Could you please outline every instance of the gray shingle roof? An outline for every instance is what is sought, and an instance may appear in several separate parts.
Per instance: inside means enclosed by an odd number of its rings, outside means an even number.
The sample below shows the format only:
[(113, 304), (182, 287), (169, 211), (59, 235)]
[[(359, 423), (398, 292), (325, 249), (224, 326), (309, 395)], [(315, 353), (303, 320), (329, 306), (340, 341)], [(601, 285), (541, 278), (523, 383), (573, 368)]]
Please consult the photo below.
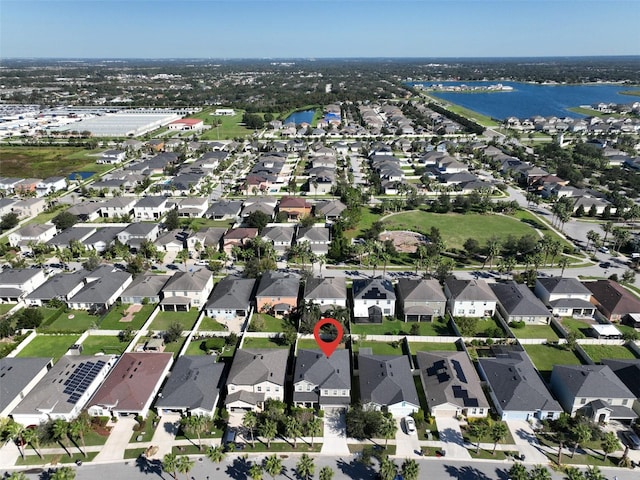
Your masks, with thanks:
[(185, 292), (183, 291), (199, 292), (203, 290), (208, 282), (212, 277), (212, 272), (204, 268), (187, 272), (176, 272), (169, 280), (163, 289), (165, 292), (170, 291)]
[(306, 300), (325, 299), (347, 299), (346, 284), (345, 277), (330, 277), (326, 278), (312, 277), (307, 279), (304, 292), (304, 297)]
[(310, 350), (302, 349), (298, 351), (293, 381), (294, 384), (300, 381), (305, 380), (321, 389), (351, 389), (351, 373), (349, 357), (349, 351), (345, 349), (338, 349), (328, 358), (319, 350)]
[(3, 412), (9, 405), (37, 375), (40, 372), (51, 362), (52, 358), (25, 357), (27, 358), (0, 358), (0, 412)]
[(201, 408), (211, 412), (219, 395), (220, 383), (224, 368), (224, 363), (217, 363), (215, 356), (201, 356), (180, 356), (172, 369), (170, 376), (162, 389), (161, 394), (156, 402), (156, 406), (166, 408), (185, 408), (192, 409)]
[(99, 304), (106, 303), (123, 284), (131, 278), (131, 274), (127, 272), (113, 271), (87, 284), (72, 297), (67, 300), (71, 303), (88, 303)]
[(171, 275), (165, 275), (146, 274), (136, 277), (126, 290), (122, 293), (121, 297), (125, 298), (130, 297), (155, 297), (159, 295), (167, 281), (168, 281)]
[(59, 273), (48, 279), (40, 286), (31, 293), (27, 295), (26, 299), (38, 299), (47, 301), (56, 298), (64, 298), (75, 288), (82, 283), (84, 279), (89, 272), (85, 270), (80, 270), (70, 273)]
[(396, 300), (395, 292), (393, 286), (389, 280), (380, 278), (375, 278), (371, 279), (357, 279), (353, 280), (352, 290), (354, 299), (369, 299), (392, 300)]
[(227, 383), (239, 385), (254, 385), (261, 382), (268, 381), (278, 385), (284, 385), (287, 362), (289, 354), (289, 349), (275, 349), (245, 349), (237, 350), (233, 360)]
[(244, 278), (232, 276), (227, 276), (216, 285), (206, 306), (207, 309), (218, 309), (222, 308), (235, 309), (245, 309), (249, 306), (252, 294), (256, 281), (255, 279)]
[(604, 359), (600, 361), (609, 367), (633, 394), (636, 398), (640, 398), (640, 359)]
[(401, 278), (396, 285), (398, 296), (402, 301), (446, 301), (446, 298), (437, 280), (433, 279), (413, 279)]
[(262, 276), (256, 293), (256, 297), (286, 297), (297, 296), (298, 294), (300, 282), (300, 278), (297, 274), (273, 271), (267, 271)]
[(491, 284), (490, 287), (498, 299), (503, 308), (510, 316), (514, 315), (539, 316), (549, 316), (549, 311), (546, 307), (525, 284), (519, 284), (513, 281), (503, 284)]
[(606, 398), (636, 398), (624, 384), (613, 372), (609, 366), (605, 365), (554, 365), (552, 373), (552, 385), (556, 382), (561, 383), (567, 390), (577, 397)]
[(554, 277), (547, 278), (538, 278), (537, 281), (539, 283), (550, 293), (558, 295), (561, 294), (570, 294), (591, 295), (590, 290), (583, 285), (580, 281), (574, 278)]
[(363, 403), (372, 402), (379, 405), (387, 406), (397, 404), (404, 401), (420, 407), (420, 405), (408, 358), (404, 356), (390, 356), (370, 355), (361, 353), (358, 357), (360, 392)]
[(453, 298), (460, 301), (498, 301), (492, 290), (489, 287), (488, 283), (482, 280), (473, 280), (457, 279), (454, 277), (448, 277), (445, 281)]

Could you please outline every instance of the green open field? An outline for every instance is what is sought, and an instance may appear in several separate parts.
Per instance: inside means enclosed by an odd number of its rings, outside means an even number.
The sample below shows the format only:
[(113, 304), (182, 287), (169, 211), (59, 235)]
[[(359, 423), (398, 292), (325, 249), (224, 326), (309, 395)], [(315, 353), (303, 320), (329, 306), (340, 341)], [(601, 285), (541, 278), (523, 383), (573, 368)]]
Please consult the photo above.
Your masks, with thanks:
[(44, 178), (57, 175), (65, 175), (75, 171), (89, 171), (102, 172), (112, 167), (108, 165), (96, 165), (97, 154), (105, 149), (89, 150), (79, 147), (53, 146), (32, 147), (0, 146), (0, 160), (3, 176), (26, 178)]
[(443, 104), (446, 109), (472, 120), (483, 126), (494, 127), (501, 125), (490, 117), (480, 113), (455, 104), (453, 104), (446, 100), (441, 99), (434, 95), (433, 96), (423, 93), (424, 96), (433, 101), (440, 104)]
[(574, 352), (565, 349), (561, 347), (548, 344), (542, 344), (538, 345), (525, 345), (524, 347), (527, 353), (538, 370), (545, 380), (549, 380), (553, 366), (557, 364), (562, 365), (581, 365), (580, 360)]
[(100, 352), (107, 354), (113, 354), (118, 355), (122, 354), (129, 343), (122, 342), (115, 336), (89, 335), (82, 344), (84, 355), (94, 355)]
[(123, 316), (123, 311), (127, 309), (130, 305), (123, 305), (114, 307), (107, 315), (102, 318), (99, 324), (99, 328), (103, 330), (122, 330), (128, 327), (134, 330), (139, 330), (147, 320), (155, 308), (155, 304), (149, 304), (147, 305), (143, 305), (141, 309), (133, 315), (131, 321), (127, 322), (122, 322), (120, 321)]
[(560, 339), (557, 334), (550, 325), (526, 325), (522, 328), (510, 328), (511, 332), (518, 338), (527, 339), (545, 339), (553, 341)]
[(504, 238), (511, 234), (518, 237), (528, 234), (535, 233), (530, 226), (514, 218), (501, 215), (483, 214), (458, 214), (454, 213), (442, 214), (419, 211), (412, 211), (393, 215), (384, 220), (385, 228), (389, 230), (406, 230), (415, 231), (427, 234), (432, 227), (438, 228), (446, 242), (447, 248), (462, 249), (465, 241), (471, 237), (476, 239), (482, 246), (493, 236)]
[(406, 322), (399, 320), (389, 320), (383, 319), (382, 323), (363, 323), (361, 324), (351, 323), (350, 327), (351, 333), (356, 334), (385, 335), (385, 334), (400, 335), (409, 334), (413, 325), (419, 325), (419, 335), (424, 336), (442, 336), (455, 335), (448, 326), (447, 322), (437, 320), (432, 322)]
[(18, 357), (53, 357), (55, 363), (56, 361), (66, 353), (69, 348), (78, 340), (79, 336), (77, 335), (37, 335), (18, 355)]
[(581, 345), (584, 350), (595, 363), (600, 363), (602, 359), (612, 358), (621, 359), (637, 359), (636, 355), (628, 348), (622, 345)]
[(201, 118), (207, 126), (213, 125), (214, 120), (219, 120), (223, 123), (217, 128), (213, 127), (203, 133), (201, 137), (202, 140), (221, 140), (232, 139), (238, 137), (244, 137), (253, 133), (253, 131), (244, 127), (241, 123), (244, 111), (236, 110), (236, 114), (232, 116), (215, 116), (210, 114), (216, 109), (205, 109), (189, 118)]
[(167, 330), (172, 323), (177, 322), (181, 325), (183, 330), (190, 330), (195, 323), (199, 312), (197, 308), (191, 308), (190, 312), (168, 312), (160, 311), (153, 321), (150, 326), (150, 330), (161, 331)]

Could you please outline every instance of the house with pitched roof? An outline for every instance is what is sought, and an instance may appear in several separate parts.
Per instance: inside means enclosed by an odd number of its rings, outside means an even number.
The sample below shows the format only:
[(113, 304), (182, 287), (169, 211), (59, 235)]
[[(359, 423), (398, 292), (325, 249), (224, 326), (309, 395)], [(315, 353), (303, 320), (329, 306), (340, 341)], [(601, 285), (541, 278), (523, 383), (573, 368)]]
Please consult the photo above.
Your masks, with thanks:
[(87, 249), (91, 249), (101, 253), (108, 249), (115, 241), (118, 235), (125, 227), (120, 226), (106, 226), (98, 229), (91, 235), (85, 238), (82, 243)]
[(205, 307), (206, 315), (219, 321), (229, 320), (246, 317), (251, 307), (252, 294), (256, 283), (256, 279), (245, 278), (234, 276), (227, 276), (217, 283)]
[(633, 316), (640, 315), (640, 301), (631, 293), (624, 288), (618, 283), (611, 280), (597, 280), (595, 281), (585, 282), (584, 285), (592, 294), (591, 301), (598, 309), (601, 314), (610, 321), (634, 324)]
[(278, 211), (286, 213), (288, 221), (292, 222), (296, 222), (303, 217), (311, 214), (312, 205), (302, 197), (284, 196), (281, 199), (278, 205)]
[(490, 284), (490, 287), (498, 299), (497, 309), (506, 322), (525, 322), (529, 324), (548, 324), (550, 320), (550, 312), (540, 299), (534, 295), (527, 285), (517, 283), (513, 281), (505, 283), (498, 283)]
[(89, 272), (83, 269), (68, 273), (59, 273), (46, 279), (46, 281), (27, 295), (24, 300), (27, 305), (32, 306), (42, 306), (54, 299), (59, 299), (65, 301), (74, 296), (85, 285), (84, 281)]
[(170, 413), (180, 413), (184, 415), (202, 415), (213, 416), (215, 412), (223, 382), (224, 363), (218, 363), (216, 357), (212, 355), (205, 355), (189, 356), (185, 355), (178, 358), (167, 381), (158, 395), (155, 405), (159, 416)]
[(57, 230), (54, 224), (31, 224), (20, 228), (12, 232), (8, 236), (10, 247), (19, 247), (22, 252), (31, 251), (31, 244), (46, 243), (56, 235)]
[(160, 303), (161, 310), (166, 311), (187, 311), (192, 307), (199, 308), (205, 304), (213, 288), (213, 276), (211, 271), (205, 268), (184, 272), (176, 272), (167, 282), (162, 291), (163, 297)]
[(460, 279), (450, 276), (445, 280), (444, 287), (445, 296), (447, 297), (447, 308), (452, 316), (481, 318), (482, 317), (490, 317), (494, 315), (497, 304), (497, 298), (486, 281), (474, 279), (472, 280)]
[(53, 365), (51, 358), (32, 357), (16, 358), (0, 358), (0, 398), (0, 417), (8, 417), (9, 413), (19, 404), (40, 381)]
[(311, 277), (306, 280), (303, 297), (305, 302), (310, 302), (319, 305), (321, 311), (323, 312), (336, 307), (347, 307), (347, 294), (346, 281), (344, 277)]
[(581, 413), (597, 423), (607, 423), (612, 420), (628, 423), (632, 422), (637, 418), (637, 414), (632, 410), (636, 397), (614, 373), (608, 365), (554, 365), (550, 381), (551, 389), (566, 412), (572, 416)]
[(199, 230), (191, 234), (186, 240), (187, 248), (190, 252), (197, 251), (196, 247), (199, 243), (201, 252), (207, 247), (212, 247), (215, 253), (220, 250), (221, 241), (227, 229), (223, 227), (204, 227)]
[(227, 394), (225, 406), (229, 412), (260, 411), (264, 408), (264, 404), (267, 399), (272, 399), (284, 401), (285, 379), (289, 354), (289, 349), (241, 349), (236, 351), (226, 383), (227, 387)]
[(419, 410), (420, 404), (409, 361), (408, 356), (391, 356), (375, 355), (365, 352), (365, 348), (361, 348), (358, 357), (360, 396), (363, 408), (379, 410), (384, 408), (396, 418), (407, 416)]
[(64, 355), (56, 363), (41, 379), (37, 384), (12, 411), (10, 415), (15, 421), (25, 426), (41, 424), (51, 420), (62, 419), (68, 421), (75, 419), (111, 370), (116, 360), (116, 355), (83, 356), (73, 355)]
[(324, 217), (327, 222), (332, 222), (340, 218), (342, 214), (347, 207), (344, 203), (339, 200), (327, 200), (323, 201), (319, 201), (315, 206), (315, 215), (319, 217), (321, 216)]
[(486, 398), (478, 375), (466, 352), (452, 351), (417, 351), (416, 357), (425, 394), (430, 412), (433, 416), (442, 416), (455, 417), (462, 415), (469, 417), (485, 417), (489, 414), (490, 406)]
[(157, 223), (136, 222), (130, 224), (118, 233), (117, 237), (120, 242), (121, 243), (128, 246), (133, 249), (138, 249), (144, 240), (153, 242), (159, 237), (159, 227)]
[(307, 242), (310, 247), (312, 252), (317, 255), (327, 255), (331, 241), (330, 236), (330, 229), (322, 224), (315, 224), (309, 227), (300, 227), (297, 232), (296, 237), (296, 243), (300, 244)]
[(554, 398), (548, 390), (525, 351), (513, 349), (504, 349), (495, 353), (496, 357), (483, 357), (478, 359), (480, 378), (488, 384), (492, 402), (502, 420), (557, 419), (563, 411), (562, 407)]
[(283, 257), (292, 244), (295, 231), (295, 225), (289, 223), (287, 224), (270, 223), (266, 225), (262, 232), (261, 237), (264, 240), (272, 244), (276, 253), (281, 257)]
[(46, 277), (43, 269), (38, 268), (34, 269), (30, 268), (16, 269), (12, 268), (10, 269), (0, 270), (0, 302), (16, 303), (36, 289), (46, 281)]
[(238, 200), (227, 200), (221, 199), (211, 204), (205, 213), (205, 217), (215, 220), (236, 220), (240, 218), (240, 214), (242, 207), (242, 202)]
[(398, 305), (398, 317), (406, 322), (409, 321), (431, 321), (444, 315), (446, 307), (446, 298), (442, 289), (438, 281), (434, 279), (415, 279), (401, 278), (396, 285)]
[(122, 355), (105, 380), (87, 404), (88, 413), (93, 416), (108, 416), (115, 417), (131, 415), (138, 415), (146, 417), (153, 402), (173, 363), (173, 354), (151, 352), (139, 353), (129, 352)]
[(345, 349), (337, 349), (329, 358), (319, 350), (300, 349), (297, 354), (293, 382), (293, 402), (296, 407), (325, 409), (326, 408), (345, 408), (349, 406), (351, 399), (351, 372), (349, 356), (349, 351)]
[(555, 277), (541, 278), (536, 279), (534, 292), (544, 303), (552, 308), (553, 315), (564, 317), (570, 316), (579, 317), (591, 317), (594, 315), (596, 308), (591, 302), (591, 292), (578, 280), (574, 278)]
[(259, 282), (256, 293), (256, 311), (261, 312), (270, 312), (277, 316), (281, 316), (289, 313), (297, 307), (298, 298), (300, 283), (300, 276), (293, 273), (273, 271), (267, 271), (262, 276)]
[(396, 295), (393, 286), (389, 280), (378, 277), (370, 279), (354, 279), (352, 284), (353, 306), (353, 313), (354, 321), (358, 323), (382, 323), (383, 317), (394, 316), (395, 314)]
[(85, 276), (83, 287), (67, 299), (67, 306), (71, 309), (97, 311), (105, 311), (111, 307), (131, 283), (133, 279), (132, 275), (128, 272), (116, 270), (110, 265), (104, 265), (89, 273)]
[(141, 198), (133, 207), (135, 219), (142, 220), (159, 220), (168, 210), (167, 204), (168, 200), (165, 196), (147, 196)]
[(121, 295), (120, 299), (123, 304), (142, 304), (145, 299), (149, 303), (154, 304), (160, 302), (163, 288), (171, 277), (170, 275), (159, 275), (151, 273), (148, 273), (137, 276)]
[(227, 255), (228, 257), (232, 257), (232, 250), (234, 246), (242, 247), (258, 236), (258, 228), (234, 228), (227, 231), (222, 238), (223, 250)]
[(614, 373), (631, 392), (636, 399), (632, 407), (635, 412), (640, 415), (640, 359), (602, 359), (601, 363), (608, 366)]

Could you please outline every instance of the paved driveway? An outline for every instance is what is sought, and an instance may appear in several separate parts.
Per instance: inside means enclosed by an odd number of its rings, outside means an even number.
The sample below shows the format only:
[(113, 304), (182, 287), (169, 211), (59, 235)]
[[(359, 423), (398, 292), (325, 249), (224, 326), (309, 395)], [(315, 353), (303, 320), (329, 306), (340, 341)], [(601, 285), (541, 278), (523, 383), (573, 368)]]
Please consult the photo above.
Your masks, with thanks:
[(323, 435), (324, 439), (321, 451), (322, 454), (335, 455), (350, 455), (347, 443), (346, 432), (346, 419), (344, 409), (326, 409), (324, 417), (324, 430)]
[(460, 427), (459, 421), (455, 417), (436, 416), (435, 419), (439, 434), (440, 440), (443, 444), (443, 448), (446, 452), (446, 457), (458, 460), (471, 459), (468, 449), (464, 446), (464, 441)]
[(420, 451), (421, 447), (419, 441), (418, 434), (407, 434), (403, 425), (402, 418), (397, 418), (396, 420), (398, 428), (395, 439), (396, 439), (396, 455), (401, 458), (417, 456), (416, 451)]
[(527, 421), (517, 420), (507, 420), (506, 422), (520, 453), (525, 455), (525, 460), (527, 463), (542, 464), (546, 464), (548, 461), (547, 457), (542, 453), (539, 442), (538, 442), (533, 429)]
[(172, 449), (178, 429), (181, 415), (177, 413), (170, 414), (167, 414), (159, 418), (158, 426), (155, 431), (150, 445), (159, 447), (155, 457), (156, 458), (162, 459), (165, 454), (171, 453)]
[(127, 448), (133, 432), (133, 428), (137, 423), (134, 417), (121, 417), (115, 423), (111, 432), (104, 446), (95, 458), (94, 461), (108, 461), (121, 460), (124, 456), (124, 452)]

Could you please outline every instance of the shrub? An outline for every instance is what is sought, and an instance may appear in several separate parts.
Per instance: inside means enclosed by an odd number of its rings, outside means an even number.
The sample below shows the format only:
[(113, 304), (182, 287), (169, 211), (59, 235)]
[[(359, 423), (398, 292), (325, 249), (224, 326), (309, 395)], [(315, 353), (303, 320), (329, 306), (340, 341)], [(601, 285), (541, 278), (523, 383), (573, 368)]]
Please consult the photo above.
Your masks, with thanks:
[(524, 328), (526, 324), (525, 323), (524, 321), (512, 321), (508, 323), (511, 328), (518, 329)]

